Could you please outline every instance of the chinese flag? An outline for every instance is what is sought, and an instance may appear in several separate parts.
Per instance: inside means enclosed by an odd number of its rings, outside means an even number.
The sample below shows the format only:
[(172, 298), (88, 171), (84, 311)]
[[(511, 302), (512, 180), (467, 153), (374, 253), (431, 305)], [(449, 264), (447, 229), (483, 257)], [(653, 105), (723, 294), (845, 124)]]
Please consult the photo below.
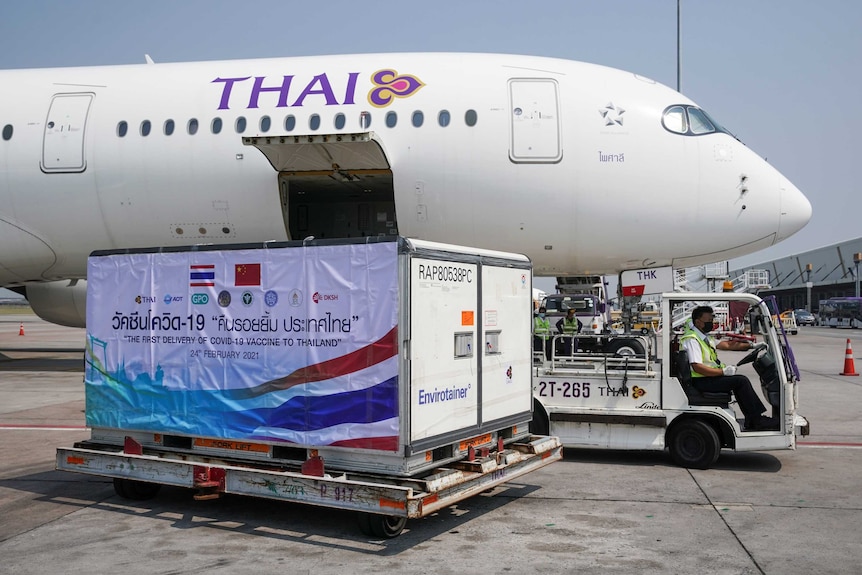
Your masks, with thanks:
[(257, 263), (251, 264), (235, 264), (235, 286), (261, 286), (261, 264)]

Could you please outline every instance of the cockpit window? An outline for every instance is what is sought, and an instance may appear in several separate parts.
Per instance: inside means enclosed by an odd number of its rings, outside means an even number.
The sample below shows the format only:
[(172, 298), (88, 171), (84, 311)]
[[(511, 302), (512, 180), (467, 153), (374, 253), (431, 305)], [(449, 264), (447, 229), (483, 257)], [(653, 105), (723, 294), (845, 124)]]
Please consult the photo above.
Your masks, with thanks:
[(678, 105), (674, 105), (666, 108), (663, 114), (662, 121), (663, 126), (669, 131), (678, 134), (695, 136), (713, 133), (717, 132), (730, 133), (718, 124), (704, 111), (696, 106)]
[(706, 115), (699, 109), (690, 107), (688, 110), (688, 115), (689, 117), (691, 130), (693, 134), (702, 134), (714, 132), (715, 128)]
[(665, 128), (675, 133), (684, 134), (687, 132), (687, 123), (685, 109), (681, 106), (674, 106), (667, 109), (664, 114), (663, 121)]

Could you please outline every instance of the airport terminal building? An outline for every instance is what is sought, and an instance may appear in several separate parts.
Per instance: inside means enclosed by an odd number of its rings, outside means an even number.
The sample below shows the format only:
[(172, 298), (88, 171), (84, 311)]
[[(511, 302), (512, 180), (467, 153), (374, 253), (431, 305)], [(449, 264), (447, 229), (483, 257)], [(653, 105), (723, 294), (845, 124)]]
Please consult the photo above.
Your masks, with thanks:
[(859, 274), (862, 267), (862, 237), (808, 251), (729, 271), (730, 278), (738, 277), (751, 270), (767, 270), (769, 287), (758, 291), (759, 295), (776, 295), (780, 309), (808, 309), (816, 314), (819, 310), (819, 302), (832, 298), (859, 295)]

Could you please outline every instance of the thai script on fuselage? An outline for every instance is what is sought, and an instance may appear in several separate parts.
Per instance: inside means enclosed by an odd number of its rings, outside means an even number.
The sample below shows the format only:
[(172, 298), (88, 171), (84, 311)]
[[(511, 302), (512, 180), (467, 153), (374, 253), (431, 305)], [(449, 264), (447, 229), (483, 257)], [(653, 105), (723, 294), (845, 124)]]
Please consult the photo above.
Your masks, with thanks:
[[(318, 104), (322, 102), (327, 106), (355, 105), (357, 88), (360, 72), (350, 72), (333, 78), (325, 72), (309, 78), (293, 75), (267, 76), (217, 77), (212, 83), (223, 84), (218, 109), (223, 110), (234, 108), (256, 109), (262, 106), (280, 108), (305, 106), (307, 102)], [(371, 74), (370, 79), (372, 86), (367, 93), (367, 100), (372, 106), (380, 108), (386, 107), (396, 99), (410, 97), (426, 85), (414, 75), (400, 74), (394, 69), (382, 69)]]

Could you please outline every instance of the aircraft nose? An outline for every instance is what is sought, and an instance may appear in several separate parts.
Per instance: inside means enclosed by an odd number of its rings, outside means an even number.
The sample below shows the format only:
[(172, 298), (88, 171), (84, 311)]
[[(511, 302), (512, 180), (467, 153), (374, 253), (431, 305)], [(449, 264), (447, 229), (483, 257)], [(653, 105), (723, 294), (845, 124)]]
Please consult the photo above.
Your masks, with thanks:
[(812, 207), (806, 196), (788, 180), (783, 179), (781, 186), (781, 212), (778, 232), (776, 242), (781, 241), (791, 236), (803, 228), (808, 222), (812, 215)]

